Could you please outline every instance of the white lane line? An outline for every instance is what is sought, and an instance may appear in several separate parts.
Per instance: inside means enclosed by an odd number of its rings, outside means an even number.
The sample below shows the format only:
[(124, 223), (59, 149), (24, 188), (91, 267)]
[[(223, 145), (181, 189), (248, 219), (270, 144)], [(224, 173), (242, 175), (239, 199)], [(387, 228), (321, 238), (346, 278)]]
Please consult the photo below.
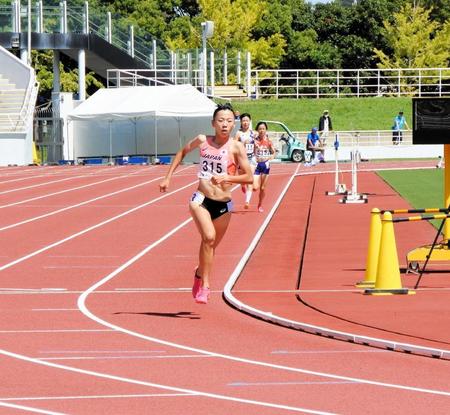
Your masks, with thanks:
[(22, 291), (29, 292), (33, 292), (52, 291), (64, 291), (67, 289), (63, 288), (51, 288), (45, 287), (47, 288), (0, 288), (0, 291), (13, 291), (13, 292), (17, 291), (24, 292)]
[(296, 412), (300, 412), (319, 415), (330, 415), (333, 413), (285, 405), (228, 396), (182, 388), (165, 385), (129, 378), (73, 367), (51, 362), (44, 361), (40, 359), (36, 359), (23, 355), (0, 349), (0, 354), (16, 359), (26, 361), (32, 363), (69, 371), (76, 373), (88, 375), (106, 379), (138, 385), (167, 390), (175, 392), (190, 394), (226, 401), (241, 403), (278, 409)]
[(178, 192), (188, 188), (199, 182), (195, 181), (169, 193), (166, 193), (160, 196), (142, 204), (121, 213), (110, 218), (69, 236), (56, 242), (28, 254), (4, 265), (0, 266), (0, 272), (15, 265), (31, 258), (43, 252), (47, 251), (68, 241), (72, 240), (89, 232), (112, 222), (113, 222), (134, 212), (157, 202), (160, 200), (172, 195)]
[(49, 217), (63, 212), (83, 206), (89, 204), (93, 202), (114, 196), (128, 191), (136, 189), (162, 179), (163, 176), (150, 180), (128, 187), (90, 199), (86, 200), (82, 202), (59, 209), (37, 216), (18, 222), (5, 226), (0, 228), (0, 232), (9, 229), (41, 219)]
[(16, 409), (19, 409), (24, 411), (42, 414), (51, 415), (65, 415), (65, 414), (61, 412), (57, 412), (46, 410), (31, 407), (22, 405), (6, 403), (7, 402), (0, 401), (0, 406)]
[[(65, 176), (66, 172), (60, 171), (58, 172), (49, 172), (37, 175), (33, 175), (31, 174), (26, 176), (18, 177), (15, 178), (10, 180), (6, 180), (0, 181), (0, 185), (3, 184), (7, 184), (19, 181), (29, 180), (32, 179), (44, 177), (59, 176), (64, 174)], [(37, 171), (33, 172), (36, 173), (36, 172)]]
[(31, 309), (31, 311), (38, 312), (49, 312), (57, 311), (55, 312), (66, 311), (79, 311), (79, 309), (75, 308), (76, 309), (64, 308), (57, 308), (51, 309), (47, 308), (45, 309)]
[(65, 266), (44, 266), (41, 268), (46, 269), (107, 269), (114, 268), (117, 266), (115, 265), (69, 265)]
[(246, 386), (280, 386), (303, 385), (333, 385), (338, 384), (336, 385), (347, 384), (355, 384), (355, 382), (347, 381), (299, 381), (295, 382), (294, 380), (290, 382), (237, 382), (229, 383), (228, 386), (235, 386), (239, 387)]
[[(144, 249), (114, 271), (87, 289), (78, 299), (77, 304), (83, 314), (99, 324), (129, 335), (135, 337), (156, 343), (193, 352), (206, 354), (232, 361), (274, 369), (306, 374), (333, 379), (342, 380), (382, 387), (437, 395), (450, 396), (450, 392), (425, 388), (420, 388), (397, 384), (374, 381), (367, 379), (344, 376), (293, 367), (274, 364), (262, 361), (258, 361), (209, 351), (180, 344), (141, 334), (113, 324), (95, 315), (87, 308), (86, 303), (87, 297), (98, 288), (113, 278), (138, 260), (147, 253), (168, 239), (193, 219), (188, 219), (175, 227), (165, 235)], [(285, 189), (286, 192), (294, 176), (292, 176)], [(276, 210), (276, 205), (273, 206), (272, 213)], [(279, 200), (283, 197), (284, 193), (281, 193)], [(264, 223), (260, 230), (262, 235), (261, 229), (265, 228)], [(266, 219), (267, 224), (269, 219)]]
[(44, 361), (52, 361), (89, 360), (94, 360), (98, 361), (103, 360), (115, 360), (152, 359), (188, 359), (192, 358), (199, 359), (210, 358), (214, 356), (200, 355), (197, 354), (193, 355), (184, 354), (186, 355), (175, 355), (153, 356), (130, 356), (132, 355), (124, 356), (83, 356), (61, 357), (49, 357), (45, 358), (43, 357), (35, 358)]
[(133, 354), (140, 353), (138, 354), (151, 353), (153, 354), (158, 353), (168, 353), (164, 350), (48, 350), (44, 351), (39, 351), (40, 354), (80, 354), (84, 353), (93, 354)]
[(93, 333), (98, 332), (102, 333), (107, 332), (113, 332), (116, 330), (106, 329), (43, 329), (39, 330), (38, 328), (33, 330), (0, 330), (0, 333), (6, 334), (10, 334), (37, 333)]
[[(129, 293), (138, 292), (143, 292), (147, 293), (152, 292), (170, 292), (183, 291), (190, 290), (193, 288), (191, 287), (177, 287), (175, 288), (116, 288), (113, 290), (120, 292), (131, 292)], [(221, 292), (217, 290), (216, 290), (215, 292)], [(96, 293), (100, 292), (102, 291), (96, 291)], [(215, 291), (210, 291), (213, 292)]]
[(0, 205), (0, 209), (6, 208), (33, 201), (45, 198), (62, 194), (73, 191), (82, 189), (111, 181), (128, 178), (135, 173), (130, 173), (128, 174), (114, 177), (95, 182), (59, 191), (38, 196), (20, 201), (15, 202), (4, 205)]
[(117, 258), (120, 256), (118, 255), (48, 255), (48, 258), (79, 258), (83, 259), (92, 258)]
[(176, 397), (197, 396), (197, 394), (189, 393), (156, 393), (152, 394), (135, 394), (113, 395), (91, 395), (69, 396), (28, 397), (18, 397), (0, 398), (1, 401), (26, 401), (67, 400), (75, 400), (98, 399), (119, 399), (140, 398), (163, 397)]
[(373, 349), (366, 349), (364, 350), (304, 350), (290, 351), (284, 350), (272, 351), (271, 354), (285, 355), (296, 354), (333, 354), (364, 353), (389, 353), (389, 350)]
[(0, 289), (0, 295), (46, 295), (53, 294), (51, 295), (58, 294), (79, 294), (79, 292), (67, 291), (54, 291), (56, 292), (50, 291), (22, 291), (18, 290), (12, 291), (1, 291)]
[(28, 189), (40, 187), (52, 184), (59, 183), (70, 180), (92, 176), (91, 172), (90, 174), (86, 174), (77, 176), (72, 176), (61, 179), (51, 181), (23, 187), (20, 188), (16, 188), (0, 192), (0, 195), (5, 194), (16, 192), (23, 190), (28, 190)]

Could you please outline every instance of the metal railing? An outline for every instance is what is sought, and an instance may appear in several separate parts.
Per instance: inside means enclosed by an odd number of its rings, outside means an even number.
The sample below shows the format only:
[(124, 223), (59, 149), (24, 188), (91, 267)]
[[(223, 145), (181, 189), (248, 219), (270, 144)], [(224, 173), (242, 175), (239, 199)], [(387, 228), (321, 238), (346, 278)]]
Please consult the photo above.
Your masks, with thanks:
[[(87, 1), (84, 7), (68, 6), (66, 1), (62, 1), (59, 6), (44, 6), (42, 0), (32, 3), (31, 17), (32, 31), (36, 33), (93, 33), (105, 39), (115, 46), (152, 68), (156, 65), (161, 68), (170, 67), (171, 61), (170, 52), (160, 40), (153, 38), (139, 28), (128, 26), (120, 15), (107, 12), (100, 12), (96, 10), (89, 10)], [(0, 32), (17, 32), (27, 31), (28, 13), (27, 5), (14, 0), (8, 5), (0, 4)]]
[(450, 68), (398, 68), (396, 69), (340, 69), (330, 70), (326, 69), (306, 70), (301, 69), (293, 70), (251, 70), (249, 89), (253, 98), (336, 98), (347, 97), (416, 96), (420, 97), (427, 96), (450, 96)]
[[(353, 147), (390, 146), (393, 142), (393, 130), (366, 130), (364, 131), (336, 131), (330, 132), (326, 140), (327, 147), (333, 147), (335, 139), (337, 134), (340, 146)], [(401, 145), (412, 145), (412, 130), (403, 130)], [(307, 136), (311, 131), (298, 131), (292, 133), (302, 142), (306, 144)], [(269, 131), (269, 136), (273, 141), (276, 146), (283, 132)]]
[(16, 129), (18, 129), (21, 125), (24, 130), (33, 122), (33, 116), (34, 110), (39, 88), (39, 83), (36, 81), (34, 71), (32, 71), (27, 89), (25, 95), (23, 103), (17, 120)]

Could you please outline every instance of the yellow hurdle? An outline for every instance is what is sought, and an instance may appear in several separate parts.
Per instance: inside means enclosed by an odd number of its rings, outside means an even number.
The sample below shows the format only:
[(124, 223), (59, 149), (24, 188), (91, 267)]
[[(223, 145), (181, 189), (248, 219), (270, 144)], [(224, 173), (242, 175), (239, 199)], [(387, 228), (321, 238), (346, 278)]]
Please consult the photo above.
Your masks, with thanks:
[(381, 232), (382, 227), (380, 210), (377, 208), (373, 208), (371, 212), (370, 228), (369, 233), (369, 239), (367, 255), (365, 276), (363, 280), (355, 284), (358, 288), (372, 288), (375, 284), (378, 266), (378, 260), (380, 248)]
[(365, 289), (365, 294), (376, 295), (410, 294), (415, 294), (415, 292), (402, 287), (402, 282), (401, 282), (398, 258), (395, 238), (394, 227), (391, 213), (387, 211), (383, 215), (382, 219), (380, 243), (376, 278), (374, 288)]

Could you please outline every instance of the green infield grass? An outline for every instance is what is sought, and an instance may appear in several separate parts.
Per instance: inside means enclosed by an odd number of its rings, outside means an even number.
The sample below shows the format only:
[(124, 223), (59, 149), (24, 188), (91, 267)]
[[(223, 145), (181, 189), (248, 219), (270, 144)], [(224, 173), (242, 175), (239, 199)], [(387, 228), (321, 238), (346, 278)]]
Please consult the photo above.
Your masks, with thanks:
[(403, 97), (375, 97), (370, 98), (314, 99), (265, 99), (245, 101), (236, 101), (232, 102), (233, 107), (241, 113), (248, 112), (252, 115), (254, 125), (259, 120), (271, 120), (284, 122), (292, 131), (309, 131), (313, 126), (318, 126), (319, 118), (325, 109), (329, 110), (333, 125), (333, 129), (337, 131), (378, 130), (388, 130), (392, 128), (394, 118), (400, 110), (404, 112), (408, 125), (411, 126), (412, 102), (411, 98)]
[[(378, 174), (395, 190), (415, 208), (442, 208), (444, 203), (444, 169), (421, 169), (419, 170), (393, 170), (379, 171)], [(441, 221), (431, 221), (435, 227), (439, 227)], [(380, 209), (395, 209), (395, 206), (380, 207)]]

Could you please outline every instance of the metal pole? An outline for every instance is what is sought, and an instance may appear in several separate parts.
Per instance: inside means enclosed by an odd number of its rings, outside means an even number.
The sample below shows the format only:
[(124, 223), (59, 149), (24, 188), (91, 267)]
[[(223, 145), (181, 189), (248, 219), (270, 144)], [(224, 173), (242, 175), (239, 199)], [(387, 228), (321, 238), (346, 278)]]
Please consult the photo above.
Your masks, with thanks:
[(213, 96), (214, 96), (214, 86), (215, 82), (214, 65), (214, 53), (212, 50), (210, 53), (210, 84), (211, 86), (210, 91), (210, 95)]
[(202, 85), (202, 92), (206, 94), (207, 82), (207, 66), (206, 45), (206, 22), (202, 22), (201, 24), (202, 28), (202, 70), (203, 74)]
[(227, 65), (228, 61), (227, 50), (224, 51), (223, 60), (223, 83), (224, 85), (228, 85), (228, 69)]
[(157, 77), (157, 44), (155, 39), (153, 39), (152, 44), (152, 57), (153, 59), (152, 68), (154, 71), (154, 78), (156, 81)]
[(192, 78), (193, 80), (192, 71), (192, 55), (189, 51), (187, 54), (187, 72), (188, 76), (187, 77), (188, 83), (192, 84)]
[(250, 98), (251, 96), (251, 57), (250, 52), (247, 52), (246, 55), (246, 81), (247, 97)]
[(107, 39), (108, 43), (112, 44), (112, 23), (111, 12), (107, 12)]
[(43, 33), (44, 29), (43, 10), (43, 1), (41, 0), (39, 0), (36, 4), (38, 8), (37, 19), (37, 25), (36, 23), (37, 30), (35, 30), (39, 33)]
[(237, 83), (239, 86), (241, 83), (241, 53), (239, 50), (237, 53), (237, 69), (236, 73)]
[(20, 0), (19, 0), (15, 2), (16, 10), (16, 32), (21, 32), (21, 4)]
[[(444, 159), (446, 163), (444, 170), (444, 206), (450, 206), (450, 167), (447, 163), (450, 159), (450, 144), (444, 144)], [(450, 220), (446, 220), (444, 224), (444, 230), (443, 234), (444, 236), (444, 240), (447, 241), (450, 239)]]
[(31, 65), (31, 18), (31, 0), (28, 0), (28, 10), (27, 15), (28, 23), (28, 27), (27, 32), (28, 30), (27, 37), (27, 50), (28, 48), (27, 55), (27, 62), (30, 67)]
[(112, 164), (112, 120), (109, 120), (109, 163)]
[(134, 57), (134, 27), (132, 24), (130, 27), (129, 37), (130, 35), (130, 54), (133, 59)]

